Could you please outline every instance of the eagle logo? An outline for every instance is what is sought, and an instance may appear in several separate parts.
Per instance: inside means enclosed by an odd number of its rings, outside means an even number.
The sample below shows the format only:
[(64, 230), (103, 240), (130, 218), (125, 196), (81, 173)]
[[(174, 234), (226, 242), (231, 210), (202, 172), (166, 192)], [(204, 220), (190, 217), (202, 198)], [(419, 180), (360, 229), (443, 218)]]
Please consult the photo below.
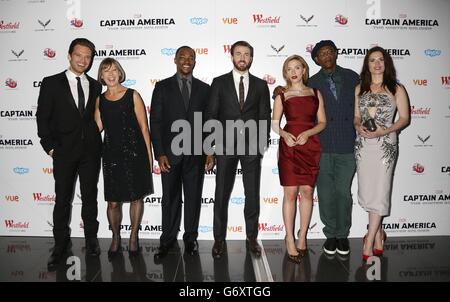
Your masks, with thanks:
[(51, 21), (51, 19), (49, 19), (49, 20), (45, 22), (45, 23), (40, 20), (38, 20), (38, 23), (45, 28)]
[(430, 137), (431, 135), (426, 136), (428, 137), (423, 138), (419, 135), (417, 136), (420, 141), (424, 144)]
[(284, 49), (285, 45), (284, 45), (279, 48), (274, 47), (276, 46), (271, 45), (271, 47), (277, 54), (282, 50)]
[(13, 50), (10, 51), (18, 58), (24, 53), (24, 50), (22, 50), (19, 52), (18, 53)]
[(315, 16), (313, 15), (308, 18), (306, 18), (302, 15), (300, 15), (300, 18), (308, 24), (313, 18)]

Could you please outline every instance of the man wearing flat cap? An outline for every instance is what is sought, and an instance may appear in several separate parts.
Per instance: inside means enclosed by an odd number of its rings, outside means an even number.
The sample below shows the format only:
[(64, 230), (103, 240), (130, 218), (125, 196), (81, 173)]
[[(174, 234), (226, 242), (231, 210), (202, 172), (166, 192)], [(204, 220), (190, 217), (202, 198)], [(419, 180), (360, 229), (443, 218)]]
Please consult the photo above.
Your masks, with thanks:
[(324, 252), (332, 256), (337, 252), (341, 255), (348, 255), (350, 251), (348, 237), (351, 224), (352, 208), (351, 185), (355, 170), (354, 146), (355, 136), (355, 130), (353, 124), (355, 87), (359, 82), (359, 77), (357, 73), (349, 69), (343, 68), (337, 65), (337, 48), (332, 40), (322, 40), (316, 44), (312, 51), (311, 56), (315, 63), (321, 67), (320, 71), (311, 77), (308, 82), (308, 86), (319, 89), (323, 97), (327, 120), (327, 127), (320, 135), (322, 150), (320, 162), (320, 169), (317, 182), (317, 188), (319, 200), (319, 209), (321, 221), (324, 225), (323, 231), (327, 239), (323, 246)]

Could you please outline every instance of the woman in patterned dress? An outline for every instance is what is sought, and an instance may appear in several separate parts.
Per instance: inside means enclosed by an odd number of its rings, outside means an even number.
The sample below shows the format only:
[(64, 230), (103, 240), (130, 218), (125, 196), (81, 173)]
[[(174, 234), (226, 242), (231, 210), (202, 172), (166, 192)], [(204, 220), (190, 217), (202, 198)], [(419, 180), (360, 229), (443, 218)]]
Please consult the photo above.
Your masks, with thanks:
[[(357, 132), (355, 147), (355, 153), (357, 165), (358, 189), (358, 200), (361, 207), (369, 213), (369, 227), (367, 233), (364, 237), (363, 258), (364, 262), (372, 255), (378, 256), (382, 254), (386, 234), (382, 229), (382, 219), (390, 214), (390, 199), (393, 173), (397, 157), (397, 133), (409, 124), (409, 107), (407, 95), (403, 86), (397, 83), (396, 72), (391, 56), (381, 47), (376, 46), (370, 49), (365, 57), (361, 73), (361, 82), (355, 89), (355, 108), (354, 125)], [(372, 118), (377, 129), (371, 129), (369, 122)], [(397, 110), (398, 118), (394, 123), (394, 117)]]

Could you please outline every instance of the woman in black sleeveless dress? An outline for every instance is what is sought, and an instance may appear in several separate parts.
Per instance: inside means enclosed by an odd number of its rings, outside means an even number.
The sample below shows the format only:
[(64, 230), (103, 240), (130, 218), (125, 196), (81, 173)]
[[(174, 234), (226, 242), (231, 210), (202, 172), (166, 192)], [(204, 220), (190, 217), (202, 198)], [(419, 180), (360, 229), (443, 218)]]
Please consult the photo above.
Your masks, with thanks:
[(146, 108), (138, 92), (120, 85), (125, 79), (125, 73), (119, 62), (111, 58), (105, 58), (99, 66), (98, 79), (102, 84), (107, 86), (107, 90), (97, 99), (95, 117), (100, 131), (105, 129), (103, 148), (103, 161), (104, 191), (105, 199), (108, 203), (107, 216), (113, 233), (111, 245), (108, 254), (109, 258), (113, 257), (120, 249), (120, 228), (122, 217), (122, 202), (130, 202), (131, 232), (129, 242), (129, 251), (131, 256), (139, 252), (138, 233), (143, 213), (143, 197), (153, 193), (152, 170), (152, 158), (150, 137), (147, 118)]

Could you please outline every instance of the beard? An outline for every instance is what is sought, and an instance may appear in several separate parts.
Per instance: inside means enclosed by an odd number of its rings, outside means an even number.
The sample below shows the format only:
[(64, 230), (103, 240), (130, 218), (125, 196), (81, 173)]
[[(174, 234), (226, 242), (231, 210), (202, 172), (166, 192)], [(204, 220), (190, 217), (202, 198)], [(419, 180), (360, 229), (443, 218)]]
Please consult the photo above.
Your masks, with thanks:
[[(235, 62), (233, 59), (233, 64), (236, 69), (243, 72), (243, 71), (247, 71), (246, 70), (250, 69), (252, 63), (251, 61), (248, 65), (245, 61), (241, 61)], [(241, 62), (245, 64), (244, 65), (243, 67), (239, 66), (239, 62), (240, 64)]]

